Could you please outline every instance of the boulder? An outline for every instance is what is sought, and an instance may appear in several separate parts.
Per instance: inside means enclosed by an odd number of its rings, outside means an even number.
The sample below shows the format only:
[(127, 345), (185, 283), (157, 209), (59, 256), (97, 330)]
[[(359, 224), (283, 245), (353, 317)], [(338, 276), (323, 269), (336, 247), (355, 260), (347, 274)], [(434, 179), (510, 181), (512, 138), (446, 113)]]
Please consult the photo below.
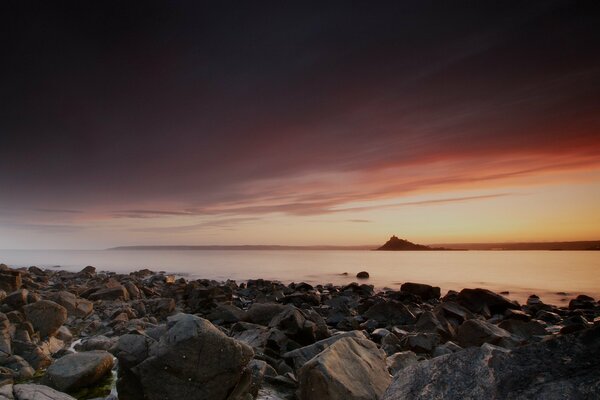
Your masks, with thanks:
[(359, 279), (368, 279), (370, 276), (368, 272), (366, 271), (360, 271), (362, 272), (358, 272), (356, 276)]
[(65, 393), (60, 392), (48, 386), (35, 384), (18, 384), (13, 387), (14, 400), (76, 400), (75, 398)]
[(484, 343), (499, 344), (503, 339), (510, 338), (511, 334), (507, 331), (485, 321), (476, 319), (472, 319), (465, 322), (458, 328), (457, 337), (458, 343), (463, 347), (476, 346), (480, 346)]
[(291, 360), (295, 369), (298, 370), (307, 362), (315, 356), (339, 340), (348, 337), (352, 338), (367, 339), (362, 331), (349, 331), (334, 335), (329, 338), (318, 341), (313, 344), (288, 352), (283, 355), (284, 358)]
[(299, 383), (298, 396), (300, 400), (311, 400), (315, 399), (324, 400), (342, 399), (349, 400), (375, 400), (379, 399), (391, 381), (391, 377), (388, 373), (385, 356), (371, 340), (346, 337), (337, 341), (329, 347), (306, 363), (298, 372), (298, 379)]
[(40, 301), (27, 305), (23, 308), (27, 320), (30, 321), (34, 329), (39, 332), (41, 338), (43, 338), (54, 334), (67, 319), (67, 310), (62, 306), (50, 300), (40, 300)]
[(475, 289), (464, 289), (458, 294), (457, 299), (458, 303), (469, 309), (470, 311), (484, 315), (503, 314), (508, 309), (521, 309), (517, 303), (511, 301), (505, 297), (486, 289), (477, 288)]
[(93, 303), (90, 301), (85, 299), (79, 298), (75, 295), (69, 292), (65, 291), (60, 291), (52, 298), (56, 303), (64, 307), (67, 311), (67, 315), (70, 316), (80, 318), (85, 318), (93, 312)]
[(248, 346), (227, 336), (207, 320), (188, 314), (178, 314), (169, 318), (169, 329), (150, 350), (149, 357), (134, 367), (132, 371), (138, 379), (143, 396), (150, 400), (178, 399), (201, 400), (215, 400), (226, 399), (240, 381), (243, 371), (253, 356), (253, 350)]
[(93, 385), (110, 372), (113, 366), (113, 356), (109, 353), (105, 351), (91, 351), (86, 352), (70, 354), (60, 358), (50, 366), (47, 370), (45, 378), (50, 386), (62, 391), (71, 391)]
[(381, 326), (396, 325), (405, 325), (415, 323), (416, 319), (414, 315), (405, 305), (397, 301), (391, 300), (389, 301), (381, 302), (370, 307), (363, 315), (368, 319), (373, 319), (378, 321)]
[(400, 290), (403, 292), (409, 293), (418, 296), (425, 301), (433, 299), (439, 299), (441, 294), (440, 287), (435, 287), (425, 284), (407, 282), (407, 283), (402, 284)]
[(600, 325), (577, 334), (558, 336), (549, 340), (524, 346), (509, 352), (499, 350), (487, 345), (477, 348), (472, 348), (418, 363), (401, 370), (396, 376), (384, 395), (382, 400), (421, 399), (585, 399), (600, 398)]

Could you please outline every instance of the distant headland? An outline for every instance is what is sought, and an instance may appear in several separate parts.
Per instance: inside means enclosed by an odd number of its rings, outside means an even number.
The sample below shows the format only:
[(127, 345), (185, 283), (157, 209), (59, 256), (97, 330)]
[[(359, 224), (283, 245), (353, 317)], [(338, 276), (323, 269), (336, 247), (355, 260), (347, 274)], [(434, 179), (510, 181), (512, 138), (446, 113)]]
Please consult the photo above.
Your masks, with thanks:
[(404, 239), (401, 239), (394, 235), (383, 245), (375, 250), (384, 251), (422, 251), (443, 250), (447, 250), (444, 248), (436, 248), (424, 245), (414, 243)]

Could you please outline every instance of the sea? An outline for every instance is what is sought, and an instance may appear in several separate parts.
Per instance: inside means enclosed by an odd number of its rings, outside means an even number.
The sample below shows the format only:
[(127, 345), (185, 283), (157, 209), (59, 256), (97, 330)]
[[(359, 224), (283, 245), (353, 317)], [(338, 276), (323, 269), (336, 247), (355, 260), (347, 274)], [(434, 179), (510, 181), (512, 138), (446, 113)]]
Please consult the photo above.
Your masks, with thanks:
[[(464, 288), (484, 288), (504, 293), (508, 298), (524, 303), (531, 294), (539, 295), (544, 302), (561, 306), (581, 293), (600, 299), (600, 251), (409, 251), (387, 252), (363, 250), (0, 250), (0, 262), (13, 267), (37, 266), (43, 268), (77, 271), (90, 264), (99, 270), (126, 273), (145, 268), (191, 279), (235, 280), (240, 283), (250, 279), (262, 278), (284, 282), (306, 282), (314, 285), (330, 283), (341, 285), (356, 282), (372, 284), (379, 290), (387, 288), (398, 290), (401, 284), (407, 282), (424, 283), (441, 287), (443, 295), (450, 290), (458, 291)], [(366, 270), (371, 277), (367, 280), (357, 280), (356, 273)]]

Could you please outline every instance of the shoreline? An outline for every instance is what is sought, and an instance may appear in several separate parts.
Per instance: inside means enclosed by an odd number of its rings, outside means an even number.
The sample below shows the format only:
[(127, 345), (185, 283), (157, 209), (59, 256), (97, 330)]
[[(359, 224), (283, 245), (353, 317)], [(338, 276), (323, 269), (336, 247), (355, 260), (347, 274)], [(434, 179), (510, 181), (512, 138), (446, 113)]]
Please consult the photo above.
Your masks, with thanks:
[[(394, 399), (400, 390), (393, 384), (403, 375), (446, 364), (477, 351), (496, 357), (500, 354), (521, 354), (554, 341), (566, 341), (563, 350), (577, 363), (579, 336), (600, 333), (600, 303), (586, 295), (573, 296), (568, 305), (558, 307), (544, 303), (535, 295), (522, 305), (492, 291), (477, 288), (451, 291), (442, 298), (440, 288), (424, 284), (404, 282), (399, 290), (377, 291), (365, 280), (343, 285), (314, 285), (302, 282), (287, 284), (261, 279), (244, 282), (185, 279), (145, 269), (125, 274), (101, 272), (90, 266), (76, 272), (34, 267), (13, 269), (0, 264), (0, 320), (0, 347), (7, 355), (0, 363), (6, 370), (2, 387), (10, 387), (14, 392), (34, 386), (52, 387), (81, 399), (101, 398), (126, 400), (174, 398), (185, 398), (192, 387), (204, 386), (204, 398), (267, 399), (315, 398), (314, 390), (327, 391), (317, 396), (325, 399), (341, 384), (359, 392), (367, 386), (372, 387), (374, 398)], [(323, 373), (319, 366), (340, 361), (363, 379), (359, 388), (342, 372)], [(72, 375), (79, 368), (92, 368), (92, 373), (82, 381)], [(229, 371), (226, 380), (207, 372), (220, 368)], [(198, 352), (207, 342), (227, 355), (217, 355), (208, 349)], [(188, 382), (168, 383), (171, 378), (183, 374), (189, 378)], [(377, 367), (365, 371), (364, 360)], [(314, 385), (315, 380), (329, 383), (324, 387)], [(172, 354), (180, 354), (182, 358), (173, 361)], [(169, 367), (181, 371), (172, 376)], [(159, 388), (156, 382), (168, 382)]]

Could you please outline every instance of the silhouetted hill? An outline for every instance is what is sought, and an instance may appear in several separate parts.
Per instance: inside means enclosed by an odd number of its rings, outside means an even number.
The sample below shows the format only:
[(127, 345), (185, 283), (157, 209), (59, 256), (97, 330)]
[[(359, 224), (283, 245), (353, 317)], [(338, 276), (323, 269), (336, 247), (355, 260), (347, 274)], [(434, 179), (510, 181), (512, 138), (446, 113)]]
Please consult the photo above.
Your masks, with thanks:
[(391, 251), (396, 251), (419, 250), (441, 250), (439, 249), (435, 249), (425, 245), (416, 244), (406, 240), (398, 238), (394, 235), (382, 246), (376, 250)]

